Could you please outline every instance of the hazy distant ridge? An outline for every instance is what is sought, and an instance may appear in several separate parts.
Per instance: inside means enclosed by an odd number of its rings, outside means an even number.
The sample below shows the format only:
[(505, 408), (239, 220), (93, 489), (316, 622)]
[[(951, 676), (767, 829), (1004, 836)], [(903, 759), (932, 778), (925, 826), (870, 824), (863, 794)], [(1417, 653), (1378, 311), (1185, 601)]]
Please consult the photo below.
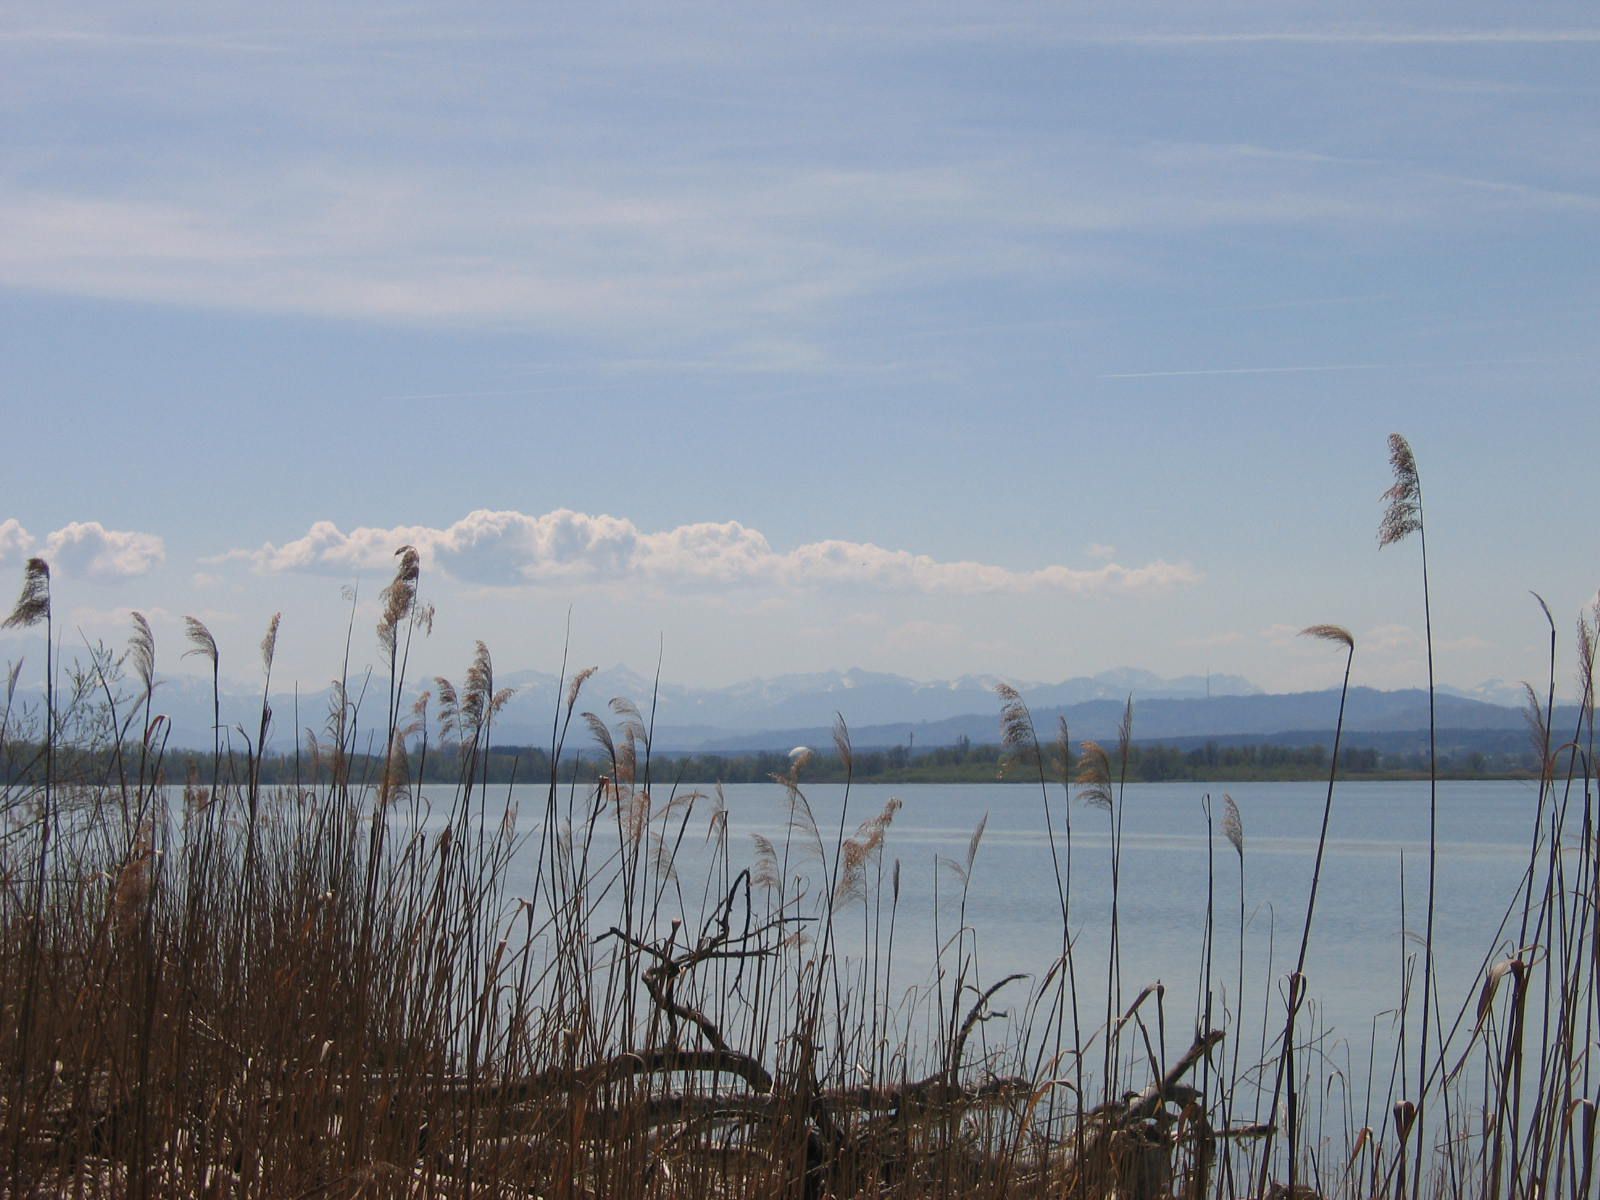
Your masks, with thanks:
[[(954, 680), (925, 682), (890, 674), (853, 670), (760, 678), (720, 688), (698, 688), (662, 683), (657, 694), (656, 745), (663, 750), (724, 750), (785, 749), (802, 742), (827, 743), (835, 714), (845, 717), (857, 746), (948, 745), (964, 737), (976, 743), (995, 742), (999, 734), (995, 676), (964, 676)], [(1065, 714), (1074, 738), (1112, 739), (1128, 695), (1135, 701), (1135, 736), (1140, 740), (1260, 736), (1331, 731), (1337, 712), (1337, 690), (1267, 695), (1243, 678), (1227, 675), (1164, 678), (1142, 670), (1120, 669), (1054, 683), (1018, 684), (1043, 736), (1052, 736), (1058, 717)], [(553, 673), (522, 671), (503, 675), (496, 683), (518, 689), (494, 727), (495, 743), (544, 745), (563, 686)], [(1352, 732), (1389, 732), (1427, 727), (1427, 696), (1424, 691), (1357, 688), (1351, 692), (1345, 725)], [(172, 746), (209, 746), (210, 684), (190, 675), (162, 681), (155, 706), (173, 722)], [(1437, 696), (1439, 727), (1460, 730), (1511, 730), (1523, 727), (1519, 707), (1469, 697), (1454, 688)], [(578, 708), (605, 714), (611, 697), (626, 696), (648, 711), (654, 681), (621, 666), (599, 672), (586, 686)], [(287, 747), (292, 728), (324, 728), (329, 694), (326, 690), (273, 695), (274, 745)], [(260, 694), (242, 687), (223, 694), (223, 723), (256, 731)], [(369, 680), (360, 724), (372, 730), (381, 722), (387, 683)], [(1507, 690), (1494, 680), (1477, 691), (1504, 696)], [(416, 679), (407, 689), (414, 696), (432, 681)]]
[[(1327, 734), (1337, 719), (1339, 692), (1335, 689), (1305, 693), (1214, 696), (1210, 699), (1156, 698), (1142, 700), (1135, 694), (1134, 737), (1141, 741), (1204, 737), (1268, 737), (1298, 732)], [(895, 722), (852, 726), (852, 738), (859, 747), (901, 745), (913, 738), (916, 746), (947, 745), (965, 736), (976, 743), (998, 741), (998, 703), (988, 711), (928, 722)], [(1350, 692), (1345, 721), (1347, 731), (1387, 733), (1428, 727), (1427, 693), (1417, 688), (1390, 692), (1357, 687)], [(1102, 699), (1067, 705), (1031, 706), (1042, 739), (1053, 736), (1058, 717), (1066, 716), (1073, 739), (1115, 739), (1124, 701)], [(1439, 728), (1461, 731), (1522, 729), (1523, 719), (1520, 709), (1444, 694), (1436, 697)], [(695, 749), (742, 750), (767, 749), (828, 740), (828, 727), (822, 724), (705, 740)]]

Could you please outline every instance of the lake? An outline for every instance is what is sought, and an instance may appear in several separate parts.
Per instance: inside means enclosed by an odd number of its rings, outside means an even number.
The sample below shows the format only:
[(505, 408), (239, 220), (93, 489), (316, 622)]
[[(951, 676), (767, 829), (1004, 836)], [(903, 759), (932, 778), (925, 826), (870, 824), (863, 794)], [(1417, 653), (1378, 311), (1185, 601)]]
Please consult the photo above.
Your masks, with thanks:
[[(1206, 920), (1208, 867), (1215, 878), (1214, 1010), (1232, 1006), (1237, 959), (1240, 860), (1222, 834), (1223, 795), (1231, 794), (1242, 815), (1244, 839), (1246, 1011), (1241, 1026), (1245, 1062), (1258, 1045), (1262, 1002), (1271, 992), (1269, 1026), (1282, 1023), (1282, 980), (1291, 967), (1304, 914), (1326, 789), (1318, 783), (1129, 784), (1123, 798), (1123, 846), (1120, 892), (1124, 997), (1159, 979), (1165, 986), (1170, 1051), (1183, 1049), (1195, 1020)], [(934, 898), (938, 887), (942, 937), (954, 931), (962, 883), (939, 859), (965, 860), (976, 826), (987, 818), (965, 901), (982, 984), (1019, 971), (1038, 980), (1060, 951), (1059, 905), (1043, 811), (1047, 801), (1063, 846), (1063, 790), (997, 783), (988, 785), (871, 785), (852, 788), (843, 816), (847, 833), (895, 796), (902, 801), (882, 851), (886, 875), (898, 859), (902, 882), (892, 979), (894, 990), (927, 984), (935, 963)], [(1383, 1063), (1394, 1044), (1394, 1022), (1405, 957), (1420, 958), (1427, 880), (1428, 785), (1424, 782), (1356, 782), (1337, 786), (1306, 969), (1312, 1007), (1304, 1019), (1327, 1029), (1326, 1047), (1337, 1064), (1364, 1078), (1369, 1046)], [(1516, 919), (1499, 929), (1527, 864), (1537, 793), (1530, 781), (1441, 783), (1435, 965), (1446, 1027), (1477, 994), (1486, 953), (1504, 954), (1516, 934)], [(1111, 904), (1110, 815), (1073, 801), (1072, 927), (1085, 1026), (1103, 1021)], [(735, 867), (754, 862), (754, 834), (782, 844), (790, 812), (783, 788), (775, 784), (726, 787), (730, 855)], [(686, 925), (698, 927), (712, 801), (697, 800), (676, 861)], [(802, 785), (831, 859), (846, 798), (843, 786)], [(513, 788), (524, 831), (533, 832), (544, 805), (544, 788)], [(532, 858), (525, 852), (505, 881), (512, 896), (530, 893)], [(840, 921), (839, 948), (847, 957), (861, 954), (860, 918)], [(821, 865), (796, 854), (797, 869), (821, 879)], [(1213, 819), (1209, 841), (1204, 802), (1210, 796)], [(441, 806), (448, 793), (427, 788)]]

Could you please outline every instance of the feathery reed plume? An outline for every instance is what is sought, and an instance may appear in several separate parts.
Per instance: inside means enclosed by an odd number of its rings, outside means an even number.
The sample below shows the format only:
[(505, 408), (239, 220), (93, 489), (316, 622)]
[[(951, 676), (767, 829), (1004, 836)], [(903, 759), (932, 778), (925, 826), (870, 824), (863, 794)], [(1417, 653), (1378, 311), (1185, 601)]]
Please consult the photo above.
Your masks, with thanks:
[(414, 546), (404, 545), (394, 553), (400, 559), (393, 579), (380, 593), (381, 613), (377, 628), (379, 644), (385, 653), (392, 655), (396, 649), (397, 630), (400, 624), (413, 613), (420, 574), (420, 558)]
[(449, 739), (460, 730), (460, 703), (458, 691), (450, 680), (442, 676), (436, 676), (434, 681), (438, 694), (438, 708), (441, 738)]
[(1039, 747), (1031, 714), (1017, 689), (1003, 681), (995, 684), (995, 691), (1002, 701), (1001, 722), (1003, 748), (1010, 758), (1026, 766), (1037, 766), (1039, 761)]
[(589, 679), (593, 677), (598, 671), (598, 667), (590, 666), (577, 672), (572, 678), (567, 689), (565, 700), (565, 707), (569, 716), (577, 701), (580, 692)]
[(1244, 830), (1239, 809), (1231, 795), (1224, 793), (1224, 815), (1221, 824), (1222, 833), (1242, 861), (1244, 850)]
[(1422, 516), (1420, 480), (1414, 456), (1405, 438), (1398, 434), (1391, 434), (1389, 438), (1390, 463), (1394, 474), (1394, 483), (1382, 496), (1388, 503), (1380, 524), (1378, 538), (1380, 548), (1393, 544), (1422, 529)]
[(479, 639), (472, 661), (465, 674), (460, 698), (460, 717), (465, 735), (475, 739), (483, 737), (492, 721), (514, 694), (514, 688), (495, 689), (492, 661), (487, 645)]
[(185, 652), (184, 657), (198, 655), (204, 658), (215, 667), (219, 661), (218, 647), (215, 639), (205, 624), (199, 619), (193, 616), (185, 616), (185, 636), (191, 644), (191, 648)]
[(602, 718), (592, 712), (586, 711), (580, 715), (588, 727), (595, 742), (604, 750), (612, 766), (614, 775), (618, 759), (617, 747), (609, 727)]
[(844, 841), (842, 849), (842, 865), (838, 884), (835, 890), (835, 904), (841, 905), (851, 900), (865, 900), (867, 870), (881, 853), (887, 832), (903, 803), (898, 797), (891, 797), (878, 814), (863, 821), (854, 835)]
[(1053, 743), (1053, 766), (1056, 776), (1065, 784), (1069, 784), (1072, 779), (1075, 763), (1075, 757), (1072, 750), (1069, 727), (1065, 716), (1061, 714), (1058, 718), (1057, 733)]
[(975, 861), (978, 850), (985, 832), (989, 814), (985, 812), (970, 838), (965, 860), (965, 867), (966, 873), (970, 878), (970, 873)]
[(215, 639), (204, 623), (194, 616), (185, 616), (185, 635), (192, 647), (184, 653), (183, 658), (198, 654), (211, 664), (212, 672), (213, 718), (212, 780), (211, 792), (216, 793), (221, 763), (222, 727), (220, 717), (220, 672), (218, 648)]
[(648, 726), (636, 704), (630, 699), (623, 697), (615, 697), (608, 703), (613, 712), (622, 718), (620, 727), (627, 745), (643, 744), (648, 754), (650, 734)]
[(832, 732), (836, 753), (847, 776), (853, 773), (854, 763), (853, 748), (848, 728), (841, 714), (836, 714)]
[(276, 611), (270, 620), (260, 645), (260, 649), (263, 666), (265, 671), (270, 674), (274, 662), (282, 613)]
[[(260, 650), (263, 668), (262, 700), (258, 733), (258, 749), (264, 756), (268, 729), (273, 715), (270, 700), (271, 681), (282, 612), (275, 612), (269, 622), (260, 644)], [(256, 793), (259, 789), (258, 784), (252, 788), (252, 813), (256, 802)]]
[(825, 849), (817, 820), (808, 800), (798, 785), (798, 765), (789, 775), (780, 777), (779, 782), (785, 786), (787, 794), (788, 818), (786, 848), (798, 834), (800, 851), (820, 863), (825, 861)]
[(0, 624), (0, 628), (28, 628), (47, 618), (50, 612), (50, 568), (44, 559), (36, 557), (27, 560), (22, 588), (11, 614)]
[(1080, 800), (1089, 805), (1110, 812), (1113, 807), (1112, 777), (1109, 756), (1105, 749), (1097, 742), (1090, 740), (1081, 743), (1079, 761), (1075, 780)]
[[(388, 694), (386, 717), (387, 736), (391, 741), (399, 724), (411, 641), (411, 632), (418, 629), (431, 634), (434, 616), (433, 606), (419, 606), (417, 599), (420, 574), (420, 556), (412, 545), (403, 545), (394, 552), (398, 561), (394, 576), (380, 593), (380, 615), (377, 627), (377, 638), (380, 651), (387, 660)], [(408, 628), (403, 640), (400, 635), (402, 624)]]
[(476, 644), (474, 656), (464, 676), (465, 702), (467, 697), (477, 696), (481, 705), (493, 692), (493, 674), (492, 659), (486, 643), (480, 640)]
[(1305, 628), (1300, 631), (1300, 636), (1303, 636), (1340, 643), (1350, 650), (1354, 650), (1354, 640), (1349, 631), (1340, 626), (1329, 624), (1317, 624)]
[(129, 657), (134, 671), (147, 694), (154, 688), (155, 642), (152, 628), (143, 613), (135, 611), (130, 614), (134, 630), (129, 640)]
[(781, 870), (776, 849), (770, 839), (760, 833), (752, 833), (751, 837), (755, 848), (755, 865), (750, 877), (752, 884), (773, 891), (777, 890), (781, 883)]

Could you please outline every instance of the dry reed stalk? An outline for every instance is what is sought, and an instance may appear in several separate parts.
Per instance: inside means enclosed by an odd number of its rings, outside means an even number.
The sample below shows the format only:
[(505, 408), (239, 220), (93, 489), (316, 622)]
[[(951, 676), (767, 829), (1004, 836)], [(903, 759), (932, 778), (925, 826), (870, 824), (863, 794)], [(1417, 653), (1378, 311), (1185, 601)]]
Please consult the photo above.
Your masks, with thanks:
[(1421, 1035), (1419, 1045), (1416, 1164), (1413, 1174), (1413, 1198), (1419, 1189), (1425, 1145), (1426, 1082), (1430, 1074), (1428, 1037), (1432, 1012), (1433, 962), (1437, 864), (1437, 751), (1434, 662), (1426, 535), (1422, 488), (1414, 455), (1406, 439), (1397, 433), (1389, 436), (1390, 463), (1395, 481), (1382, 497), (1388, 502), (1378, 532), (1379, 549), (1397, 543), (1416, 533), (1420, 542), (1428, 676), (1429, 722), (1429, 845), (1422, 992)]

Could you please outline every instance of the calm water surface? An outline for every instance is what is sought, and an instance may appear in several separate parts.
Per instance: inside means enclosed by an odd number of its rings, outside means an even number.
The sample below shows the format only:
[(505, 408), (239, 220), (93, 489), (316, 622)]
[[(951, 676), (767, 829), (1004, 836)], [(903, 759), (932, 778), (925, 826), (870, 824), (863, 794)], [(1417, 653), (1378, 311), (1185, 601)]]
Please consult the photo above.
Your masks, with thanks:
[[(1261, 1004), (1271, 988), (1275, 1021), (1281, 1021), (1281, 980), (1292, 964), (1307, 899), (1326, 787), (1315, 783), (1130, 784), (1124, 796), (1120, 915), (1125, 996), (1157, 979), (1166, 985), (1169, 1027), (1190, 1029), (1196, 1009), (1210, 874), (1216, 921), (1213, 989), (1217, 1008), (1232, 1008), (1237, 957), (1240, 860), (1221, 834), (1222, 796), (1230, 793), (1243, 815), (1245, 1047), (1259, 1035)], [(971, 875), (966, 911), (985, 982), (1018, 971), (1039, 979), (1059, 952), (1061, 920), (1043, 807), (1047, 801), (1064, 851), (1065, 802), (1059, 785), (1048, 793), (1018, 785), (858, 785), (851, 790), (821, 784), (804, 789), (831, 856), (841, 817), (850, 832), (893, 796), (903, 801), (883, 850), (886, 871), (898, 859), (902, 873), (893, 983), (897, 989), (927, 983), (935, 963), (935, 893), (944, 937), (955, 928), (961, 881), (939, 859), (964, 861), (978, 821), (988, 819)], [(1405, 958), (1420, 955), (1427, 872), (1428, 784), (1409, 782), (1359, 782), (1337, 787), (1306, 972), (1312, 997), (1339, 1060), (1363, 1061), (1373, 1041), (1381, 1058), (1394, 1039), (1390, 1013), (1399, 1003)], [(1537, 795), (1532, 783), (1454, 782), (1440, 784), (1436, 967), (1447, 1025), (1464, 999), (1475, 994), (1486, 953), (1515, 939), (1516, 921), (1500, 927), (1527, 863)], [(1111, 893), (1109, 815), (1072, 803), (1071, 923), (1085, 1012), (1103, 1011)], [(785, 794), (777, 785), (728, 786), (729, 851), (736, 867), (754, 862), (754, 833), (782, 844), (789, 818)], [(677, 865), (686, 920), (698, 925), (710, 800), (700, 800), (689, 822)], [(542, 788), (514, 788), (523, 830), (534, 832), (545, 801)], [(521, 856), (506, 883), (512, 896), (532, 893), (532, 852)], [(848, 956), (860, 951), (860, 918), (843, 920), (840, 946)], [(797, 855), (798, 870), (820, 880), (822, 867)], [(1214, 815), (1208, 837), (1205, 797)]]

